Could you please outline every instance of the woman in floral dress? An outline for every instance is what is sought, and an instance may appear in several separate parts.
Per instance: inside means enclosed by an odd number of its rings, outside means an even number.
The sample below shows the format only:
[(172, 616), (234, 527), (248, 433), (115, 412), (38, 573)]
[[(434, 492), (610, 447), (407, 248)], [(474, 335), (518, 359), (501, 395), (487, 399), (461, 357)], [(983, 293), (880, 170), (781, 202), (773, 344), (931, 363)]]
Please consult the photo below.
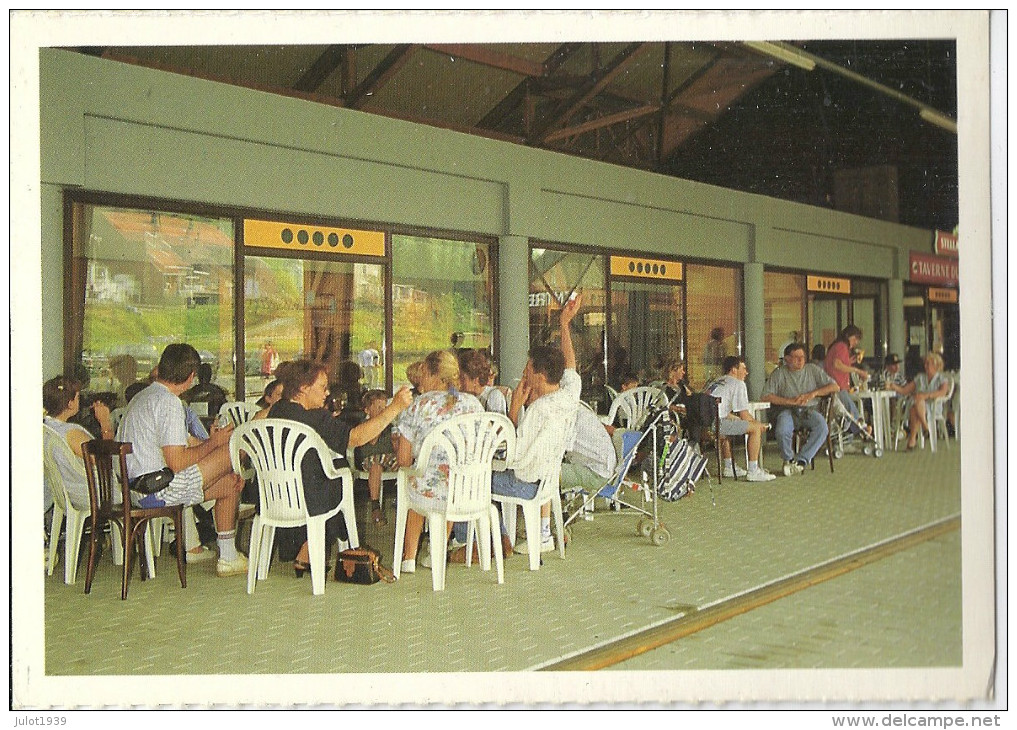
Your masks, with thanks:
[[(397, 453), (400, 466), (413, 466), (425, 437), (435, 426), (457, 415), (472, 413), (482, 413), (484, 409), (476, 397), (459, 390), (460, 376), (458, 362), (452, 353), (443, 350), (430, 353), (424, 360), (420, 373), (420, 394), (393, 425), (393, 429), (400, 437)], [(447, 500), (448, 478), (448, 462), (444, 455), (436, 450), (426, 465), (418, 465), (419, 475), (410, 476), (409, 483), (410, 508), (407, 517), (401, 573), (415, 573), (417, 551), (424, 521), (423, 512), (441, 510)]]

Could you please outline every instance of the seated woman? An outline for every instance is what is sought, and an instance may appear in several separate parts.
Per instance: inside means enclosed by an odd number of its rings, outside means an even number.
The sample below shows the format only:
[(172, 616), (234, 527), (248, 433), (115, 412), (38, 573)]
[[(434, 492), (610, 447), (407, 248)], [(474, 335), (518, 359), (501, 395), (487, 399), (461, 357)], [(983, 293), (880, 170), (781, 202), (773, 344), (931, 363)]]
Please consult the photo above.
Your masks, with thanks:
[[(394, 472), (398, 467), (395, 451), (395, 439), (389, 426), (379, 435), (356, 449), (354, 456), (359, 470), (368, 472), (368, 487), (372, 510), (371, 518), (374, 524), (381, 525), (387, 524), (380, 499), (383, 472)], [(384, 390), (373, 389), (365, 392), (363, 398), (363, 408), (366, 418), (374, 418), (381, 414), (387, 404), (388, 395)]]
[(689, 413), (689, 407), (693, 393), (687, 382), (685, 363), (678, 358), (669, 362), (666, 366), (666, 379), (662, 391), (668, 400), (672, 417), (677, 423), (682, 431), (687, 433), (689, 429), (688, 417)]
[(508, 405), (503, 389), (492, 384), (491, 379), (493, 371), (492, 364), (485, 350), (461, 350), (458, 357), (459, 361), (461, 387), (462, 391), (476, 396), (486, 411), (507, 415), (508, 411)]
[(266, 385), (262, 396), (256, 401), (256, 405), (260, 408), (269, 408), (282, 398), (282, 383), (277, 379), (271, 381)]
[[(43, 389), (44, 423), (55, 430), (66, 440), (77, 460), (82, 460), (81, 444), (94, 439), (93, 435), (82, 426), (68, 421), (79, 413), (81, 384), (61, 375), (44, 382)], [(58, 450), (53, 456), (71, 502), (77, 509), (88, 509), (90, 501), (88, 487), (82, 463), (67, 463), (66, 452)], [(110, 419), (109, 406), (97, 398), (92, 405), (92, 410), (100, 426), (100, 438), (112, 439), (114, 434)], [(44, 513), (52, 507), (53, 499), (45, 485), (44, 500)]]
[[(267, 417), (297, 421), (313, 428), (336, 454), (345, 455), (349, 446), (360, 446), (377, 437), (412, 402), (408, 387), (400, 389), (390, 403), (375, 416), (351, 429), (346, 422), (332, 415), (324, 406), (329, 393), (327, 372), (323, 365), (306, 359), (281, 363), (274, 373), (283, 386), (282, 398), (268, 409)], [(317, 455), (308, 453), (301, 467), (308, 513), (312, 515), (321, 514), (335, 508), (342, 500), (341, 481), (326, 478)], [(330, 546), (336, 539), (347, 540), (344, 520), (338, 515), (326, 523), (326, 545)], [(295, 575), (299, 578), (310, 568), (306, 539), (297, 552), (294, 562)]]
[[(400, 436), (397, 453), (399, 466), (412, 466), (418, 455), (424, 439), (432, 428), (454, 416), (470, 413), (482, 413), (484, 409), (474, 395), (459, 390), (460, 373), (456, 357), (448, 350), (431, 352), (424, 360), (419, 376), (419, 389), (421, 393), (395, 424), (394, 429)], [(407, 517), (401, 573), (415, 573), (417, 551), (424, 520), (423, 512), (443, 508), (447, 499), (447, 462), (434, 452), (428, 464), (419, 466), (421, 476), (412, 475), (409, 480), (410, 508)]]
[(930, 429), (928, 417), (935, 418), (940, 415), (939, 411), (942, 407), (942, 403), (935, 400), (946, 396), (949, 391), (949, 380), (942, 374), (943, 358), (936, 353), (930, 353), (925, 356), (923, 363), (924, 371), (920, 373), (900, 391), (902, 395), (911, 396), (912, 401), (908, 414), (908, 438), (906, 452), (914, 451), (920, 427), (924, 433), (928, 433)]

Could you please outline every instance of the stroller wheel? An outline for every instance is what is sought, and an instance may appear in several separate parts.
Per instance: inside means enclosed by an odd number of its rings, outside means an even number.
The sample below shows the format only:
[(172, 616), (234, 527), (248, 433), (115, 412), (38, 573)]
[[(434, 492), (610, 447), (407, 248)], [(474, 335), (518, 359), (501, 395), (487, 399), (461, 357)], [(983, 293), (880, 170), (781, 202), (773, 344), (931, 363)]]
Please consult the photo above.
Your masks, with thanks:
[(842, 449), (838, 448), (835, 448), (834, 453), (833, 455), (835, 459), (840, 459), (842, 458), (844, 453)]
[(867, 456), (871, 456), (873, 453), (873, 447), (870, 445), (866, 445), (863, 450), (863, 453)]
[(881, 458), (883, 455), (883, 451), (882, 449), (877, 447), (874, 451), (874, 454), (875, 458)]
[(670, 533), (665, 527), (661, 526), (652, 530), (650, 536), (651, 542), (656, 546), (662, 546), (670, 540)]
[(650, 537), (653, 530), (653, 522), (644, 518), (640, 518), (636, 526), (637, 535), (638, 534), (644, 537)]

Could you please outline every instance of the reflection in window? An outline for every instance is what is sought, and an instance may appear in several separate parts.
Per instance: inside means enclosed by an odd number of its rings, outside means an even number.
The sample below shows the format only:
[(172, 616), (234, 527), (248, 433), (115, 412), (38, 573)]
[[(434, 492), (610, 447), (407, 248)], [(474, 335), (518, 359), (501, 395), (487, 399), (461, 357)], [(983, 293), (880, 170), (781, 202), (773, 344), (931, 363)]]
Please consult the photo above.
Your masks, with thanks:
[(213, 367), (213, 380), (228, 391), (233, 392), (233, 224), (229, 221), (175, 213), (74, 204), (73, 211), (73, 251), (70, 274), (74, 295), (71, 299), (68, 326), (70, 354), (78, 376), (89, 378), (88, 390), (118, 392), (122, 403), (124, 389), (136, 380), (148, 378), (166, 344), (186, 341), (198, 350), (202, 360)]
[(740, 269), (729, 267), (688, 264), (686, 269), (688, 345), (688, 376), (690, 385), (695, 389), (701, 389), (720, 374), (724, 356), (742, 354), (742, 286)]
[(409, 364), (424, 357), (431, 351), (451, 348), (454, 334), (459, 348), (491, 349), (493, 341), (492, 307), (493, 293), (489, 248), (488, 244), (403, 235), (392, 235), (393, 296), (393, 378), (396, 385), (406, 383), (405, 370)]
[(616, 346), (609, 349), (608, 382), (617, 389), (626, 375), (635, 374), (643, 384), (666, 379), (666, 363), (671, 360), (684, 358), (684, 316), (682, 286), (657, 282), (621, 281), (612, 282), (612, 324), (609, 341)]
[(245, 342), (244, 371), (246, 396), (250, 399), (259, 397), (271, 376), (274, 365), (281, 361), (305, 358), (324, 364), (333, 383), (338, 380), (343, 363), (354, 362), (360, 366), (363, 387), (385, 387), (384, 350), (384, 287), (382, 266), (349, 262), (249, 256), (245, 259), (244, 328)]
[[(605, 333), (606, 323), (605, 260), (602, 255), (541, 248), (532, 248), (531, 253), (529, 299), (529, 327), (530, 345), (559, 344), (560, 303), (574, 291), (581, 291), (583, 298), (581, 311), (571, 325), (578, 367), (583, 383), (583, 399), (606, 412), (608, 404), (603, 388), (605, 380)], [(517, 373), (502, 379), (507, 384), (521, 375)]]
[(853, 323), (860, 327), (864, 333), (862, 347), (866, 353), (866, 359), (873, 358), (872, 366), (880, 366), (886, 354), (886, 312), (881, 303), (887, 299), (884, 294), (886, 283), (854, 280), (852, 284), (853, 312)]
[(765, 341), (765, 367), (767, 375), (781, 362), (781, 355), (779, 351), (793, 340), (801, 340), (804, 330), (805, 277), (800, 275), (765, 271), (764, 276), (764, 319)]

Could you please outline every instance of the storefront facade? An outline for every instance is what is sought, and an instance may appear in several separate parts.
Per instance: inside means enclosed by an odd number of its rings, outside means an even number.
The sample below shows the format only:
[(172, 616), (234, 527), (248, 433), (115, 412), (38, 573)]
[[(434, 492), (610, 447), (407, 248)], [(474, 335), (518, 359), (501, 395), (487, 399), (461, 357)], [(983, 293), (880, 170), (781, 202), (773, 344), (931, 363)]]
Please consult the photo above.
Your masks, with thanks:
[[(684, 358), (696, 386), (707, 378), (706, 345), (718, 329), (727, 354), (742, 353), (748, 361), (750, 394), (758, 393), (773, 351), (794, 327), (826, 330), (830, 303), (806, 290), (805, 271), (873, 287), (855, 294), (842, 319), (872, 320), (873, 337), (890, 352), (905, 349), (904, 286), (910, 250), (927, 250), (928, 231), (316, 104), (46, 48), (41, 54), (43, 369), (47, 376), (81, 363), (86, 368), (114, 355), (113, 345), (134, 347), (137, 371), (168, 338), (193, 340), (239, 393), (252, 397), (262, 383), (260, 357), (306, 355), (337, 362), (362, 357), (375, 385), (399, 384), (407, 363), (426, 350), (449, 346), (450, 333), (466, 335), (466, 346), (491, 347), (506, 384), (521, 374), (531, 340), (555, 338), (552, 299), (579, 287), (585, 291), (581, 357), (597, 364), (608, 379), (613, 341), (646, 376), (666, 358)], [(119, 306), (116, 332), (102, 331)], [(776, 278), (802, 277), (801, 288)]]

